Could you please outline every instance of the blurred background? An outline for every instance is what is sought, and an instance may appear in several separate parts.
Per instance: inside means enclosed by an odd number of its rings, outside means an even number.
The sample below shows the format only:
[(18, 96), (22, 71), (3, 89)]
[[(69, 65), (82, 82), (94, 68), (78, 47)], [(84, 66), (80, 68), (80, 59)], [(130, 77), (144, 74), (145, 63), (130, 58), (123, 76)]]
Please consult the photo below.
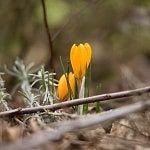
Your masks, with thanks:
[[(69, 59), (69, 53), (71, 46), (75, 43), (83, 43), (87, 42), (90, 43), (93, 49), (92, 76), (92, 80), (91, 95), (106, 92), (112, 92), (144, 86), (150, 83), (149, 77), (150, 77), (150, 0), (74, 0), (76, 1), (68, 0), (45, 0), (48, 18), (48, 22), (53, 44), (53, 53), (52, 58), (55, 70), (57, 74), (58, 79), (62, 73), (59, 57), (62, 56), (64, 63)], [(0, 66), (2, 71), (3, 65), (6, 64), (11, 67), (16, 57), (19, 57), (27, 63), (34, 62), (36, 66), (43, 64), (49, 64), (50, 55), (48, 45), (48, 41), (43, 19), (42, 5), (40, 0), (0, 0)], [(11, 78), (6, 81), (8, 87), (12, 85)], [(97, 92), (96, 88), (100, 83), (101, 90)]]

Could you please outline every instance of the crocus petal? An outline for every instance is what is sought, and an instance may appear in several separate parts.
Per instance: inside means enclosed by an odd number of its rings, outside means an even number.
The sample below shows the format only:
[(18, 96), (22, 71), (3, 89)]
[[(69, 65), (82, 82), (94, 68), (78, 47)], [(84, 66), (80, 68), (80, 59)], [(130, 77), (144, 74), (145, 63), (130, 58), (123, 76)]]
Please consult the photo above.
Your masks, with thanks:
[(86, 52), (86, 50), (83, 44), (80, 44), (78, 47), (80, 54), (79, 61), (80, 59), (80, 70), (79, 75), (81, 80), (84, 75), (86, 70), (86, 62), (87, 64), (86, 60), (86, 56), (85, 58)]
[[(60, 100), (66, 100), (67, 96), (68, 98), (69, 92), (70, 92), (74, 94), (75, 88), (75, 77), (73, 73), (71, 71), (68, 76), (66, 73), (66, 75), (64, 74), (62, 75), (58, 83), (58, 87), (57, 91), (58, 97)], [(69, 84), (70, 85), (68, 85), (66, 77), (67, 79), (68, 77)], [(69, 91), (70, 90), (72, 91)]]
[(78, 47), (74, 44), (71, 49), (70, 56), (71, 63), (75, 77), (78, 78), (79, 78), (80, 66), (80, 54), (78, 50)]
[(65, 75), (64, 76), (63, 74), (59, 80), (57, 92), (58, 93), (58, 97), (62, 100), (67, 96), (68, 91), (66, 79)]
[(86, 50), (86, 55), (87, 59), (86, 57), (87, 67), (88, 67), (90, 63), (92, 54), (91, 46), (87, 43), (85, 43), (84, 46)]
[(73, 92), (74, 95), (75, 87), (75, 77), (73, 73), (71, 71), (69, 74), (69, 83), (72, 91), (70, 92)]

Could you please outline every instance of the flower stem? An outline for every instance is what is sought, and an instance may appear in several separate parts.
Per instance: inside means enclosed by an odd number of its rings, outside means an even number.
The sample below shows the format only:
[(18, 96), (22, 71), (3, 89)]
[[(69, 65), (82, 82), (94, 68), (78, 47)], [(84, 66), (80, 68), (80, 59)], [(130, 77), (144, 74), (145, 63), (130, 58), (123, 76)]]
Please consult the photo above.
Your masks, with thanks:
[[(89, 91), (91, 76), (91, 66), (90, 64), (89, 69), (87, 69), (85, 76), (85, 81), (84, 88), (85, 86), (84, 90), (85, 89), (84, 93), (84, 97), (88, 97), (89, 95)], [(88, 104), (83, 104), (83, 114), (87, 114), (88, 112)]]

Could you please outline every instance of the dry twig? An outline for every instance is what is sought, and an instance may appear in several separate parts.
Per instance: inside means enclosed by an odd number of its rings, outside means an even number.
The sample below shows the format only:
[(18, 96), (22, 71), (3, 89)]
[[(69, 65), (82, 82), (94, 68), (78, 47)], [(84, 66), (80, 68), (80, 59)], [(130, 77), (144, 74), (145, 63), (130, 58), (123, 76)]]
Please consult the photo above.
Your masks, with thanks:
[(50, 56), (50, 60), (48, 64), (46, 65), (50, 66), (50, 69), (54, 70), (53, 61), (53, 57), (52, 59), (53, 55), (53, 47), (52, 42), (51, 35), (48, 24), (47, 16), (46, 9), (45, 0), (41, 0), (43, 12), (43, 17), (46, 30), (46, 31), (48, 38), (49, 48)]
[(29, 114), (39, 112), (44, 112), (46, 110), (54, 111), (63, 108), (70, 107), (84, 104), (91, 103), (99, 101), (104, 101), (114, 99), (118, 99), (128, 97), (135, 96), (139, 96), (145, 93), (146, 93), (150, 92), (150, 86), (147, 87), (141, 88), (140, 88), (133, 90), (124, 91), (120, 92), (104, 94), (100, 95), (93, 96), (79, 99), (75, 99), (73, 100), (60, 103), (58, 103), (51, 105), (40, 106), (31, 108), (20, 108), (7, 111), (1, 112), (0, 113), (0, 117), (9, 116), (25, 114)]

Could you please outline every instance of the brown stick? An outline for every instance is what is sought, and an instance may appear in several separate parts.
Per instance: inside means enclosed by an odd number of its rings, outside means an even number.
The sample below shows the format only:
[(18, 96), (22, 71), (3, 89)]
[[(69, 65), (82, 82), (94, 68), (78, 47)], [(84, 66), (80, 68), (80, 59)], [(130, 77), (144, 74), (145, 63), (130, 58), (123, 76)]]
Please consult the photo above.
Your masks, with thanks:
[(73, 131), (87, 127), (93, 126), (103, 122), (119, 118), (120, 117), (126, 116), (128, 114), (149, 108), (150, 104), (150, 100), (145, 100), (147, 101), (140, 101), (133, 104), (128, 105), (123, 107), (117, 108), (116, 109), (104, 112), (103, 112), (99, 114), (90, 115), (85, 117), (81, 117), (75, 120), (68, 121), (64, 121), (59, 123), (57, 128), (53, 131), (46, 131), (48, 130), (42, 131), (40, 134), (39, 132), (34, 134), (29, 137), (25, 137), (24, 139), (19, 140), (15, 143), (8, 145), (3, 145), (1, 148), (4, 150), (21, 150), (30, 149), (47, 143), (51, 141), (57, 140), (60, 139), (63, 134), (67, 132)]
[(150, 86), (142, 88), (140, 88), (133, 90), (124, 91), (120, 92), (104, 94), (100, 95), (93, 96), (79, 99), (75, 99), (73, 100), (60, 103), (58, 103), (51, 105), (40, 106), (38, 107), (29, 108), (15, 109), (7, 111), (1, 112), (0, 113), (0, 117), (9, 116), (15, 115), (28, 114), (39, 112), (44, 112), (46, 108), (46, 110), (54, 111), (63, 108), (75, 106), (84, 104), (91, 103), (99, 101), (104, 101), (114, 99), (118, 99), (128, 97), (135, 96), (139, 96), (145, 93), (146, 93), (150, 92)]
[(50, 68), (50, 70), (51, 68), (53, 72), (54, 71), (53, 60), (52, 56), (53, 58), (53, 47), (51, 35), (48, 24), (47, 17), (46, 8), (45, 4), (45, 0), (41, 0), (43, 11), (43, 15), (44, 23), (47, 35), (48, 39), (49, 47), (50, 56), (50, 60), (48, 64), (47, 64)]

